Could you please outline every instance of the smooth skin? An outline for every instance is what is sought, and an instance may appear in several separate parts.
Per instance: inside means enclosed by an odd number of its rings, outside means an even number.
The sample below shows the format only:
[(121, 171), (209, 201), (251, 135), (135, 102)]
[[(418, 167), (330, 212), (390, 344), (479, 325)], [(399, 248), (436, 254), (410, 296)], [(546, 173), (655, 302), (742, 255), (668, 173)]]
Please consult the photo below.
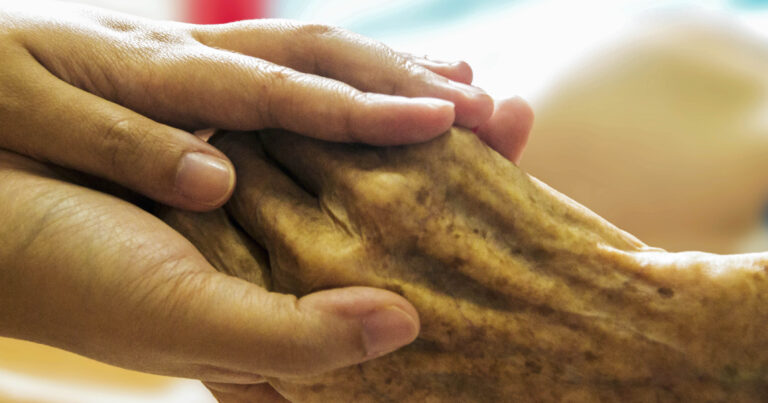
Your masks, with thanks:
[(381, 44), (336, 28), (270, 20), (208, 26), (152, 21), (92, 8), (58, 3), (0, 2), (0, 237), (0, 335), (45, 343), (119, 366), (154, 373), (205, 380), (221, 400), (275, 398), (273, 390), (261, 383), (264, 376), (304, 376), (358, 363), (397, 349), (415, 339), (419, 330), (418, 314), (405, 299), (389, 291), (360, 287), (323, 291), (300, 298), (271, 292), (215, 271), (188, 241), (147, 212), (123, 200), (85, 186), (81, 172), (111, 181), (156, 201), (202, 212), (222, 205), (231, 194), (235, 181), (232, 165), (221, 152), (188, 131), (210, 127), (243, 130), (277, 127), (332, 141), (354, 141), (380, 145), (415, 143), (437, 136), (453, 124), (476, 128), (479, 136), (511, 160), (519, 157), (533, 119), (529, 106), (517, 98), (495, 103), (483, 91), (469, 85), (473, 75), (467, 63), (443, 63), (396, 52)]

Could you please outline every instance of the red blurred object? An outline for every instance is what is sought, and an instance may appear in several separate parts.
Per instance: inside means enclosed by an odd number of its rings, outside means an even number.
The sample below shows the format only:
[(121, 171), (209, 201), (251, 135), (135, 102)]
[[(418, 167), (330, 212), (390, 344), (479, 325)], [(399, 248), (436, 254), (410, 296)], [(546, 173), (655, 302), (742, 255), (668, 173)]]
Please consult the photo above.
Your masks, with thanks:
[(186, 0), (186, 16), (185, 20), (188, 22), (202, 24), (214, 24), (231, 22), (246, 19), (262, 18), (267, 17), (267, 6), (268, 0)]

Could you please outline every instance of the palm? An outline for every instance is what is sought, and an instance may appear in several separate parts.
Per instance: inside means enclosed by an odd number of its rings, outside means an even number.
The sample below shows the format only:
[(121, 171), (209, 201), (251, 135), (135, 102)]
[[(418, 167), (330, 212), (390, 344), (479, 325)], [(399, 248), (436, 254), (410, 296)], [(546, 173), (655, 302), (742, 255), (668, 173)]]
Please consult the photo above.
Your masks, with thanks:
[[(12, 310), (5, 318), (13, 322), (1, 327), (12, 331), (11, 336), (35, 335), (35, 341), (67, 348), (87, 356), (118, 365), (139, 369), (149, 363), (137, 363), (118, 353), (124, 347), (136, 347), (139, 355), (149, 337), (168, 340), (169, 353), (173, 353), (174, 335), (167, 329), (148, 328), (138, 317), (165, 316), (171, 321), (176, 300), (187, 296), (173, 294), (171, 287), (180, 281), (192, 281), (195, 270), (206, 267), (202, 258), (187, 241), (154, 217), (137, 207), (114, 197), (67, 182), (45, 166), (13, 154), (3, 153), (0, 160), (0, 183), (5, 190), (0, 197), (3, 213), (0, 237), (4, 242), (0, 252), (0, 261), (11, 263), (0, 274), (4, 279), (0, 298), (3, 306)], [(45, 296), (42, 305), (39, 298)]]

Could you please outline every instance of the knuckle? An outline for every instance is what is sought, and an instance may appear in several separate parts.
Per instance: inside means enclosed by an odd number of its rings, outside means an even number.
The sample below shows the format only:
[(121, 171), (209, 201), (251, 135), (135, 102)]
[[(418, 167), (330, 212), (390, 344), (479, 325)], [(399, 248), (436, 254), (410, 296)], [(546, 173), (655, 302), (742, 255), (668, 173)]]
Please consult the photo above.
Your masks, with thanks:
[(94, 22), (101, 27), (110, 30), (119, 35), (127, 35), (133, 39), (132, 43), (163, 45), (173, 45), (188, 42), (195, 39), (191, 33), (190, 33), (185, 24), (145, 22), (135, 18), (119, 14), (107, 13), (100, 13), (92, 16)]
[[(306, 377), (318, 375), (334, 368), (333, 361), (339, 358), (330, 356), (323, 347), (325, 340), (306, 340), (307, 336), (301, 336), (294, 333), (283, 334), (281, 340), (274, 343), (268, 347), (278, 356), (270, 359), (270, 372), (273, 376), (284, 377)], [(290, 357), (290, 359), (285, 359), (285, 357)]]
[[(276, 266), (283, 268), (285, 273), (291, 273), (290, 277), (286, 275), (283, 280), (290, 282), (292, 286), (302, 293), (310, 293), (323, 284), (323, 277), (328, 273), (333, 273), (335, 265), (335, 256), (322, 248), (315, 247), (316, 240), (297, 236), (293, 239), (289, 240), (280, 245), (276, 245), (276, 252), (273, 257)], [(293, 312), (282, 310), (287, 314)]]
[(131, 301), (132, 306), (142, 309), (150, 309), (172, 328), (178, 328), (192, 306), (188, 303), (204, 295), (208, 295), (217, 287), (217, 283), (209, 271), (197, 269), (201, 265), (189, 257), (188, 253), (179, 250), (175, 252), (164, 252), (168, 255), (142, 267), (142, 276), (134, 273), (126, 273), (124, 292), (129, 294), (123, 300)]
[(398, 54), (394, 51), (390, 49), (386, 49), (384, 58), (390, 61), (390, 67), (389, 71), (384, 71), (380, 77), (381, 85), (380, 91), (384, 92), (390, 95), (400, 94), (404, 93), (409, 82), (426, 79), (424, 69), (419, 66), (410, 60)]
[[(151, 26), (138, 26), (130, 25), (130, 28), (119, 29), (111, 28), (116, 31), (114, 35), (120, 39), (120, 46), (114, 50), (125, 57), (125, 60), (116, 60), (111, 62), (121, 65), (131, 65), (131, 62), (145, 63), (149, 61), (166, 63), (179, 55), (185, 55), (191, 49), (197, 48), (199, 44), (194, 36), (190, 31), (174, 27), (166, 28)], [(133, 71), (141, 71), (137, 69)]]
[(360, 135), (361, 123), (361, 114), (365, 114), (365, 105), (369, 102), (367, 94), (356, 90), (351, 90), (346, 95), (347, 102), (343, 107), (339, 108), (334, 120), (327, 122), (330, 129), (335, 135), (342, 136), (339, 140), (350, 141), (360, 141)]
[(401, 174), (396, 172), (373, 172), (371, 173), (365, 173), (361, 179), (353, 182), (352, 189), (354, 199), (364, 202), (369, 208), (379, 210), (391, 210), (397, 206), (407, 202), (414, 197), (411, 188), (411, 182), (408, 178)]
[(288, 20), (275, 19), (248, 19), (221, 24), (209, 25), (192, 25), (192, 29), (211, 32), (216, 34), (223, 33), (231, 33), (244, 34), (253, 33), (262, 30), (278, 29), (282, 26), (285, 25)]
[(411, 60), (402, 57), (398, 55), (395, 55), (396, 59), (396, 68), (402, 72), (403, 76), (407, 79), (426, 80), (435, 78), (435, 74), (426, 68)]
[(189, 42), (194, 39), (191, 35), (171, 30), (148, 30), (139, 33), (140, 37), (145, 41), (163, 46), (174, 45), (181, 45)]
[(116, 177), (120, 177), (127, 173), (127, 168), (133, 166), (137, 159), (136, 155), (140, 146), (141, 138), (147, 137), (136, 133), (140, 131), (138, 121), (139, 119), (135, 117), (121, 117), (110, 122), (103, 132), (100, 141), (98, 149), (94, 150), (101, 158), (103, 167), (107, 169), (107, 173)]
[(332, 36), (343, 34), (344, 30), (340, 28), (333, 26), (315, 23), (298, 23), (291, 28), (295, 36), (304, 39), (316, 39), (317, 37)]
[(289, 68), (284, 66), (275, 65), (263, 69), (259, 74), (257, 81), (260, 81), (260, 91), (262, 94), (260, 107), (257, 109), (259, 116), (260, 125), (264, 127), (270, 127), (291, 128), (290, 123), (283, 120), (283, 115), (286, 111), (290, 112), (295, 111), (295, 104), (301, 100), (303, 94), (297, 94), (296, 91), (301, 91), (301, 89), (291, 88), (291, 84), (297, 80), (296, 72)]
[(416, 70), (417, 64), (413, 62), (410, 58), (405, 57), (395, 51), (391, 49), (386, 49), (386, 57), (392, 61), (394, 67), (398, 70), (403, 72), (412, 73)]
[(155, 248), (148, 250), (146, 255), (142, 255), (142, 264), (136, 266), (140, 268), (136, 273), (126, 273), (124, 279), (121, 279), (126, 286), (125, 290), (140, 293), (140, 300), (155, 294), (159, 295), (162, 294), (165, 299), (168, 295), (180, 290), (179, 285), (188, 282), (189, 277), (189, 273), (182, 269), (190, 259), (183, 252), (177, 248), (173, 248), (156, 256), (150, 255), (156, 252)]
[(279, 65), (274, 65), (266, 71), (266, 77), (268, 81), (267, 85), (273, 87), (281, 86), (285, 84), (293, 79), (295, 74), (294, 71), (287, 67)]
[(124, 17), (109, 13), (102, 14), (97, 14), (92, 17), (98, 24), (113, 31), (120, 32), (133, 32), (139, 30), (139, 26), (135, 22)]
[(293, 295), (270, 292), (256, 297), (249, 305), (257, 306), (269, 313), (269, 332), (261, 334), (257, 341), (259, 349), (247, 349), (243, 355), (243, 366), (254, 373), (267, 373), (273, 376), (305, 376), (317, 374), (326, 368), (328, 359), (320, 348), (325, 340), (320, 340), (318, 335), (310, 329), (317, 325), (318, 319), (311, 317), (315, 314), (302, 311), (300, 300)]
[(234, 38), (236, 39), (241, 36), (247, 36), (275, 30), (284, 30), (285, 22), (278, 19), (253, 19), (251, 20), (243, 20), (220, 24), (180, 24), (183, 30), (197, 43), (216, 48), (227, 48), (226, 43)]

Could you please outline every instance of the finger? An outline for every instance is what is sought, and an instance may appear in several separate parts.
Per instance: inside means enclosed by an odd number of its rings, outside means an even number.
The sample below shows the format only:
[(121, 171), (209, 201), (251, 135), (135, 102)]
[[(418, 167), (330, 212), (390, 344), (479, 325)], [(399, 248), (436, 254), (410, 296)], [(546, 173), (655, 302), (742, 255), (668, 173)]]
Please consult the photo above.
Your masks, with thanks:
[[(296, 184), (273, 164), (267, 161), (259, 138), (245, 133), (219, 133), (211, 141), (231, 158), (239, 173), (239, 185), (226, 207), (228, 212), (256, 242), (269, 252), (273, 289), (298, 294), (304, 294), (314, 291), (311, 287), (325, 284), (318, 276), (336, 277), (337, 285), (343, 284), (343, 276), (333, 276), (342, 267), (336, 262), (334, 250), (353, 248), (354, 240), (336, 228), (333, 222), (321, 210), (318, 200)], [(333, 245), (336, 247), (318, 249), (316, 245)]]
[[(354, 236), (355, 229), (344, 219), (345, 209), (337, 201), (324, 197), (316, 198), (304, 190), (263, 154), (258, 137), (234, 133), (214, 136), (213, 142), (232, 159), (238, 170), (240, 183), (226, 209), (254, 240), (268, 250), (274, 290), (301, 295), (317, 290), (356, 284), (378, 284), (370, 271), (361, 267), (357, 270), (349, 266), (366, 264), (348, 260), (350, 252), (358, 251), (362, 246), (358, 237)], [(313, 184), (309, 181), (301, 181), (313, 190)], [(320, 142), (301, 136), (297, 136), (311, 141)]]
[(342, 145), (320, 141), (280, 130), (267, 130), (260, 133), (260, 137), (266, 154), (285, 170), (298, 182), (312, 193), (318, 196), (321, 201), (329, 201), (336, 198), (332, 195), (335, 189), (341, 188), (355, 192), (346, 186), (371, 179), (369, 175), (371, 168), (380, 164), (384, 153), (389, 151), (385, 148), (376, 148), (363, 145)]
[(334, 158), (334, 149), (327, 146), (331, 143), (326, 143), (287, 132), (276, 130), (270, 130), (261, 132), (261, 140), (266, 154), (284, 169), (299, 183), (311, 193), (321, 198), (328, 189), (332, 189), (340, 183), (338, 175), (350, 174), (354, 167), (349, 167), (344, 158), (339, 159)]
[(422, 57), (410, 54), (402, 53), (404, 57), (408, 58), (410, 61), (450, 80), (469, 85), (473, 82), (473, 72), (469, 64), (463, 61), (455, 62), (448, 62), (440, 61), (428, 58), (426, 56)]
[(222, 204), (230, 195), (234, 186), (234, 173), (230, 162), (221, 152), (188, 133), (153, 121), (125, 108), (107, 101), (62, 82), (35, 63), (26, 63), (26, 75), (21, 82), (36, 84), (20, 87), (16, 99), (20, 100), (10, 108), (0, 108), (0, 120), (4, 122), (3, 134), (0, 138), (0, 146), (35, 158), (111, 180), (163, 203), (186, 209), (201, 210), (212, 209)]
[(205, 381), (235, 383), (254, 383), (254, 374), (277, 378), (309, 376), (360, 363), (393, 351), (415, 340), (419, 328), (418, 315), (413, 307), (399, 295), (387, 291), (363, 287), (342, 288), (317, 292), (298, 299), (289, 295), (271, 293), (238, 279), (216, 273), (204, 279), (206, 286), (179, 290), (170, 290), (175, 297), (184, 292), (189, 307), (180, 312), (186, 319), (172, 320), (176, 332), (192, 331), (194, 336), (179, 337), (163, 332), (170, 340), (157, 346), (174, 350), (187, 359), (185, 367), (196, 377)]
[(247, 385), (204, 383), (214, 396), (219, 403), (282, 403), (290, 401), (281, 396), (273, 387), (266, 383), (262, 383)]
[[(231, 52), (211, 49), (191, 54), (180, 62), (173, 76), (161, 84), (168, 99), (184, 99), (183, 103), (165, 103), (154, 108), (153, 113), (178, 125), (197, 127), (214, 127), (235, 130), (249, 130), (271, 127), (282, 128), (310, 136), (335, 141), (351, 141), (378, 144), (392, 144), (424, 141), (447, 130), (454, 120), (454, 106), (447, 101), (431, 98), (412, 98), (365, 93), (339, 81), (302, 73), (258, 59)], [(215, 70), (220, 74), (209, 74)]]
[[(344, 82), (362, 91), (413, 97), (434, 97), (449, 101), (456, 106), (455, 123), (465, 127), (474, 127), (487, 120), (493, 109), (492, 99), (481, 89), (464, 84), (464, 80), (452, 81), (413, 61), (379, 42), (333, 27), (284, 21), (247, 21), (231, 24), (199, 28), (194, 34), (201, 42), (212, 47), (229, 50), (266, 60), (310, 74), (320, 75)], [(460, 64), (458, 74), (466, 74), (464, 66)], [(444, 72), (452, 71), (452, 68), (439, 68)]]
[[(245, 133), (230, 132), (217, 134), (211, 141), (231, 158), (240, 174), (240, 185), (236, 190), (236, 195), (227, 207), (237, 220), (256, 241), (266, 248), (270, 247), (267, 240), (293, 232), (297, 228), (312, 230), (311, 242), (320, 242), (320, 238), (334, 238), (334, 244), (344, 241), (334, 229), (333, 225), (321, 211), (315, 198), (297, 185), (274, 165), (266, 161), (259, 138)], [(322, 261), (315, 261), (314, 264), (320, 266)], [(294, 242), (302, 238), (291, 237)], [(271, 250), (271, 256), (276, 252)]]
[(476, 130), (477, 136), (506, 158), (516, 163), (519, 162), (533, 124), (533, 111), (526, 101), (518, 97), (514, 97), (497, 102), (494, 113), (490, 119)]

